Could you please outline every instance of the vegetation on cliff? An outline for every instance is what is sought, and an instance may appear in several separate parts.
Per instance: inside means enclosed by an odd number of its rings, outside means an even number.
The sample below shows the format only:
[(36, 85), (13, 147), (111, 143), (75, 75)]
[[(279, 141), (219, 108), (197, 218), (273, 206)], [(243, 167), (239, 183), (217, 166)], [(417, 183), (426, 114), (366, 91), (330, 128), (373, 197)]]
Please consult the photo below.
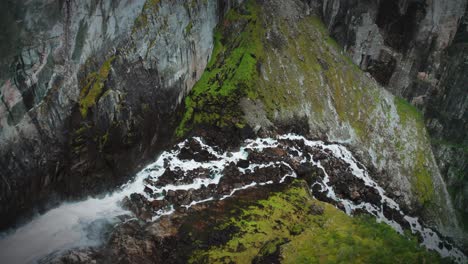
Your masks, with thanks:
[[(230, 238), (224, 242), (209, 248), (195, 251), (190, 259), (190, 263), (275, 263), (279, 261), (283, 263), (438, 263), (442, 261), (437, 254), (428, 252), (419, 245), (417, 239), (409, 235), (405, 237), (400, 235), (390, 227), (382, 223), (376, 223), (374, 219), (367, 216), (350, 217), (331, 205), (311, 198), (306, 182), (297, 180), (284, 190), (270, 194), (267, 198), (258, 201), (247, 203), (241, 199), (236, 208), (230, 208), (230, 212), (208, 232), (221, 232), (230, 233)], [(204, 245), (207, 241), (198, 241), (199, 245)]]
[(81, 89), (80, 94), (80, 99), (79, 104), (80, 108), (80, 112), (83, 117), (87, 117), (88, 109), (95, 105), (98, 100), (102, 95), (104, 91), (104, 84), (108, 77), (111, 69), (111, 65), (116, 56), (112, 56), (104, 62), (100, 68), (97, 72), (93, 72), (88, 75), (84, 81), (84, 85)]
[(239, 10), (233, 9), (228, 12), (223, 22), (218, 28), (214, 38), (214, 47), (212, 55), (204, 73), (185, 100), (185, 114), (176, 132), (178, 136), (183, 136), (193, 125), (208, 124), (220, 127), (229, 126), (243, 127), (245, 123), (239, 103), (240, 99), (244, 97), (256, 98), (256, 92), (255, 86), (258, 75), (257, 68), (262, 52), (262, 43), (260, 37), (264, 34), (257, 17), (257, 6), (250, 1), (243, 13)]
[[(297, 18), (281, 12), (292, 12), (278, 3), (260, 6), (253, 1), (248, 1), (245, 5), (230, 10), (216, 30), (214, 50), (205, 72), (186, 98), (184, 115), (176, 133), (177, 137), (182, 137), (195, 126), (204, 125), (218, 127), (241, 128), (248, 124), (255, 127), (263, 110), (266, 118), (274, 124), (291, 121), (298, 117), (307, 117), (310, 128), (317, 136), (330, 135), (340, 140), (348, 140), (360, 146), (372, 155), (374, 165), (380, 168), (387, 168), (392, 161), (400, 163), (399, 167), (389, 173), (404, 174), (409, 180), (412, 195), (420, 205), (433, 203), (435, 190), (430, 146), (421, 115), (416, 109), (401, 99), (394, 98), (380, 87), (356, 66), (328, 34), (326, 28), (317, 16), (311, 15)], [(252, 104), (259, 105), (262, 111), (247, 110), (240, 103), (244, 98)]]

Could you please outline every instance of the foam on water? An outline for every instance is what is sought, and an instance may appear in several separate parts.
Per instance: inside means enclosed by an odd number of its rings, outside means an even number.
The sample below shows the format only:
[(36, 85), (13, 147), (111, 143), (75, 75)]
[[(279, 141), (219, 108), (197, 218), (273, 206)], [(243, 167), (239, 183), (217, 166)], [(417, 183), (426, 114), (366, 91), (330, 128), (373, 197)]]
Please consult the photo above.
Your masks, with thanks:
[[(120, 206), (121, 200), (133, 193), (139, 193), (143, 195), (150, 201), (164, 198), (162, 197), (153, 198), (143, 190), (149, 187), (155, 194), (162, 194), (168, 191), (198, 189), (211, 184), (218, 184), (223, 176), (222, 170), (231, 163), (235, 163), (248, 157), (247, 149), (261, 151), (281, 145), (281, 140), (303, 140), (304, 144), (310, 147), (326, 150), (349, 165), (352, 174), (363, 181), (365, 185), (369, 186), (377, 190), (381, 200), (380, 206), (365, 202), (357, 203), (337, 196), (330, 182), (330, 177), (322, 164), (293, 146), (282, 146), (287, 149), (299, 153), (300, 163), (310, 162), (322, 170), (325, 176), (323, 180), (313, 184), (320, 186), (322, 192), (326, 193), (327, 197), (343, 205), (346, 213), (351, 215), (357, 209), (364, 210), (376, 217), (377, 221), (387, 223), (400, 233), (404, 232), (400, 224), (391, 219), (386, 218), (383, 212), (383, 204), (399, 212), (410, 225), (412, 231), (421, 235), (423, 240), (422, 244), (429, 249), (435, 250), (445, 257), (450, 257), (459, 263), (466, 263), (466, 258), (461, 251), (454, 247), (448, 248), (437, 234), (429, 228), (423, 227), (417, 218), (405, 215), (395, 201), (386, 195), (384, 190), (373, 180), (365, 169), (344, 146), (337, 144), (327, 144), (321, 141), (308, 140), (301, 136), (290, 134), (280, 136), (276, 139), (268, 138), (258, 138), (254, 140), (247, 140), (244, 145), (237, 151), (223, 153), (210, 146), (205, 144), (201, 138), (193, 138), (207, 151), (215, 158), (209, 161), (199, 162), (192, 160), (182, 160), (177, 157), (187, 141), (179, 143), (177, 149), (165, 152), (154, 162), (138, 173), (132, 182), (127, 183), (113, 193), (101, 198), (90, 198), (83, 201), (72, 203), (66, 203), (36, 218), (27, 224), (10, 233), (1, 235), (0, 246), (0, 259), (5, 263), (29, 263), (37, 261), (42, 257), (52, 253), (59, 253), (70, 248), (99, 245), (102, 241), (99, 236), (91, 235), (102, 231), (106, 226), (118, 225), (121, 221), (118, 216), (131, 213)], [(189, 171), (199, 168), (209, 169), (211, 177), (203, 178), (197, 178), (188, 184), (171, 184), (159, 187), (148, 184), (146, 180), (156, 181), (163, 175), (165, 169)], [(291, 171), (281, 177), (280, 184), (288, 177), (297, 177), (290, 165), (283, 161), (277, 161), (264, 164), (249, 164), (248, 168), (238, 168), (241, 173), (263, 168), (285, 166)], [(232, 196), (238, 191), (260, 185), (274, 184), (274, 181), (260, 182), (253, 181), (249, 184), (233, 189), (229, 194), (222, 196), (221, 200)], [(172, 206), (155, 212), (151, 220), (154, 221), (164, 215), (172, 214), (175, 210)], [(198, 201), (193, 201), (184, 207), (189, 208), (194, 205), (215, 200), (214, 196)]]

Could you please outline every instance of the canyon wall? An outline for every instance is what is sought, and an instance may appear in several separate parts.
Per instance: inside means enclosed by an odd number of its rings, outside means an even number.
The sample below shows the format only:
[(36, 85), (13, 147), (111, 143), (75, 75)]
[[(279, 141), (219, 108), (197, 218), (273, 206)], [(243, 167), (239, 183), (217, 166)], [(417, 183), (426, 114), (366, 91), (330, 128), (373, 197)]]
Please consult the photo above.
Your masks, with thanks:
[(408, 100), (422, 111), (431, 137), (432, 148), (455, 205), (466, 223), (468, 212), (468, 179), (467, 175), (468, 163), (467, 110), (468, 102), (467, 73), (467, 54), (468, 36), (467, 21), (468, 17), (467, 1), (463, 0), (444, 1), (440, 0), (425, 1), (415, 0), (392, 1), (388, 0), (372, 1), (355, 1), (326, 0), (315, 1), (331, 35), (337, 40), (352, 57), (353, 61), (363, 70), (368, 72), (381, 84), (394, 94)]
[(19, 215), (34, 208), (47, 208), (56, 200), (100, 192), (126, 179), (140, 165), (155, 157), (157, 152), (172, 136), (172, 123), (178, 104), (202, 74), (213, 47), (213, 30), (220, 18), (231, 5), (231, 1), (165, 1), (153, 0), (99, 1), (6, 1), (1, 4), (2, 34), (0, 61), (0, 194), (0, 227), (7, 227)]
[[(346, 144), (374, 172), (376, 179), (403, 207), (446, 235), (461, 236), (446, 189), (446, 181), (457, 206), (463, 208), (465, 187), (466, 149), (453, 147), (452, 139), (465, 142), (466, 112), (466, 93), (463, 86), (465, 60), (461, 59), (466, 35), (459, 23), (466, 6), (465, 1), (299, 1), (252, 1), (227, 14), (227, 10), (240, 1), (187, 1), (131, 0), (115, 2), (103, 1), (37, 1), (2, 3), (3, 35), (0, 62), (1, 71), (0, 134), (0, 197), (1, 227), (7, 227), (33, 208), (46, 209), (58, 201), (111, 190), (152, 158), (177, 135), (182, 138), (200, 127), (222, 131), (267, 135), (285, 130)], [(395, 95), (405, 97), (425, 112), (425, 120), (414, 107)], [(426, 123), (434, 140), (426, 132)], [(323, 16), (325, 26), (316, 15)], [(446, 140), (447, 130), (453, 134)]]

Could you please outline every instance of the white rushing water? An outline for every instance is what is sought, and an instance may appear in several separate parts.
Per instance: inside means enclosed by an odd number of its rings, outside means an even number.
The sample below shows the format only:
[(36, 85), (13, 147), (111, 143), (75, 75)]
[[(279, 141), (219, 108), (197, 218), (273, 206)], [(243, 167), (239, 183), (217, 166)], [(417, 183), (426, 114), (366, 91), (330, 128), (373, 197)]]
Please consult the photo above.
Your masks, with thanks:
[[(0, 262), (5, 263), (33, 263), (52, 253), (59, 253), (70, 248), (90, 246), (95, 246), (102, 243), (100, 237), (95, 235), (110, 225), (117, 225), (121, 222), (117, 217), (131, 213), (119, 206), (123, 199), (133, 193), (139, 193), (143, 195), (150, 201), (165, 198), (161, 196), (155, 198), (144, 192), (145, 187), (151, 189), (154, 194), (161, 194), (171, 190), (182, 190), (199, 189), (210, 184), (218, 184), (223, 176), (222, 170), (231, 163), (235, 163), (248, 157), (247, 149), (259, 151), (279, 146), (282, 140), (303, 140), (305, 145), (323, 150), (347, 163), (353, 175), (364, 181), (364, 184), (377, 190), (381, 200), (380, 206), (365, 202), (357, 204), (350, 200), (340, 198), (336, 195), (328, 174), (326, 170), (319, 161), (315, 161), (300, 150), (291, 146), (282, 146), (287, 149), (299, 153), (299, 163), (310, 162), (323, 170), (325, 177), (321, 182), (315, 182), (328, 197), (342, 204), (347, 214), (351, 214), (358, 209), (362, 209), (375, 216), (378, 221), (387, 223), (397, 231), (403, 234), (403, 229), (399, 223), (385, 217), (383, 210), (383, 204), (399, 212), (409, 224), (413, 233), (420, 234), (423, 240), (422, 244), (429, 249), (437, 251), (444, 257), (450, 257), (459, 263), (465, 263), (467, 259), (462, 252), (455, 248), (439, 247), (443, 241), (434, 231), (421, 225), (418, 219), (404, 214), (397, 203), (386, 195), (384, 190), (373, 180), (367, 172), (344, 146), (336, 144), (326, 144), (321, 141), (308, 140), (301, 136), (288, 134), (280, 136), (276, 139), (269, 138), (265, 139), (247, 140), (243, 146), (238, 151), (221, 153), (212, 147), (207, 145), (199, 138), (194, 138), (203, 148), (216, 158), (202, 162), (182, 160), (177, 157), (181, 150), (165, 151), (159, 158), (136, 175), (133, 181), (126, 184), (113, 193), (101, 198), (91, 198), (80, 202), (66, 203), (37, 217), (27, 224), (10, 233), (4, 234), (0, 237)], [(187, 171), (199, 168), (209, 169), (211, 177), (194, 179), (190, 184), (170, 184), (159, 187), (148, 184), (146, 180), (156, 181), (165, 171), (165, 161), (168, 169), (175, 170), (180, 169)], [(250, 164), (246, 169), (238, 168), (241, 174), (261, 168), (284, 166), (289, 168), (292, 173), (286, 173), (281, 179), (280, 183), (284, 181), (286, 177), (296, 177), (294, 170), (285, 162), (280, 161), (263, 164)], [(249, 184), (233, 189), (230, 193), (218, 199), (224, 199), (233, 195), (238, 191), (258, 185), (274, 184), (274, 181), (258, 182), (253, 181)], [(172, 206), (164, 210), (156, 211), (151, 220), (156, 221), (160, 216), (170, 214), (175, 211)], [(215, 198), (209, 197), (198, 201), (193, 201), (184, 207), (188, 208), (194, 205), (214, 200)], [(180, 150), (184, 146), (185, 142), (178, 144)]]

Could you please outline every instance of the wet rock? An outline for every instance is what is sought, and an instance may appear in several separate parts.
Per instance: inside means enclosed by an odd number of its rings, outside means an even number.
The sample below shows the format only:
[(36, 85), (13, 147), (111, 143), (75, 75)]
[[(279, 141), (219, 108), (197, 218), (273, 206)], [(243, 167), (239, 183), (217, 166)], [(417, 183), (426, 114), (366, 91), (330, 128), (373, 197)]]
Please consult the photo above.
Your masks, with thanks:
[(168, 190), (166, 196), (169, 197), (175, 197), (176, 196), (176, 192), (173, 190)]
[(306, 162), (308, 163), (303, 163), (298, 166), (295, 168), (293, 167), (295, 170), (298, 176), (299, 177), (306, 180), (308, 184), (310, 184), (311, 185), (324, 177), (324, 174), (322, 170), (316, 166), (311, 164), (311, 163)]
[(57, 256), (46, 257), (45, 259), (39, 261), (39, 263), (60, 264), (83, 264), (87, 263), (92, 264), (100, 263), (95, 259), (96, 257), (96, 251), (92, 249), (85, 249), (78, 251), (79, 250), (74, 250), (68, 251), (57, 257)]
[(404, 218), (404, 215), (398, 211), (390, 207), (386, 204), (383, 204), (383, 212), (386, 218), (392, 220), (393, 220), (399, 224), (404, 228), (406, 229), (410, 227), (408, 223)]
[(184, 173), (181, 169), (177, 169), (173, 170), (169, 168), (167, 168), (164, 172), (158, 179), (154, 184), (155, 187), (162, 187), (170, 184), (174, 184), (176, 180), (183, 178), (184, 174)]
[(287, 156), (288, 155), (287, 151), (280, 147), (277, 147), (273, 148), (269, 148), (265, 149), (264, 154), (265, 155), (270, 157), (274, 157), (278, 158)]
[(168, 206), (169, 204), (167, 200), (153, 200), (151, 203), (152, 209), (153, 207), (154, 211), (156, 211), (160, 210)]
[(245, 168), (244, 169), (249, 167), (250, 162), (247, 160), (239, 160), (237, 163), (237, 167), (241, 168)]
[(194, 160), (198, 162), (205, 162), (211, 160), (215, 160), (216, 158), (215, 156), (208, 151), (202, 147), (199, 141), (194, 139), (190, 139), (186, 145), (186, 146), (182, 148), (178, 156), (179, 159), (184, 160)]
[(363, 198), (364, 201), (368, 202), (377, 206), (380, 207), (381, 203), (381, 199), (382, 199), (377, 189), (373, 188), (374, 187), (365, 186), (360, 192), (360, 194)]
[(144, 189), (144, 192), (150, 194), (150, 195), (153, 194), (153, 190), (150, 188), (146, 186)]
[(147, 199), (142, 195), (137, 193), (134, 193), (129, 196), (125, 197), (122, 203), (123, 208), (125, 208), (129, 210), (137, 216), (138, 218), (146, 220), (151, 218), (152, 216), (152, 211), (151, 206)]
[(313, 159), (315, 162), (323, 160), (328, 158), (328, 155), (327, 155), (321, 151), (316, 151), (312, 152), (313, 154)]
[(352, 191), (350, 196), (353, 201), (355, 201), (359, 200), (360, 196), (359, 192), (355, 190), (353, 191)]
[(318, 184), (316, 184), (312, 186), (312, 193), (315, 198), (321, 201), (327, 202), (331, 204), (336, 204), (336, 202), (332, 199), (328, 197), (325, 191), (322, 191), (322, 187)]

